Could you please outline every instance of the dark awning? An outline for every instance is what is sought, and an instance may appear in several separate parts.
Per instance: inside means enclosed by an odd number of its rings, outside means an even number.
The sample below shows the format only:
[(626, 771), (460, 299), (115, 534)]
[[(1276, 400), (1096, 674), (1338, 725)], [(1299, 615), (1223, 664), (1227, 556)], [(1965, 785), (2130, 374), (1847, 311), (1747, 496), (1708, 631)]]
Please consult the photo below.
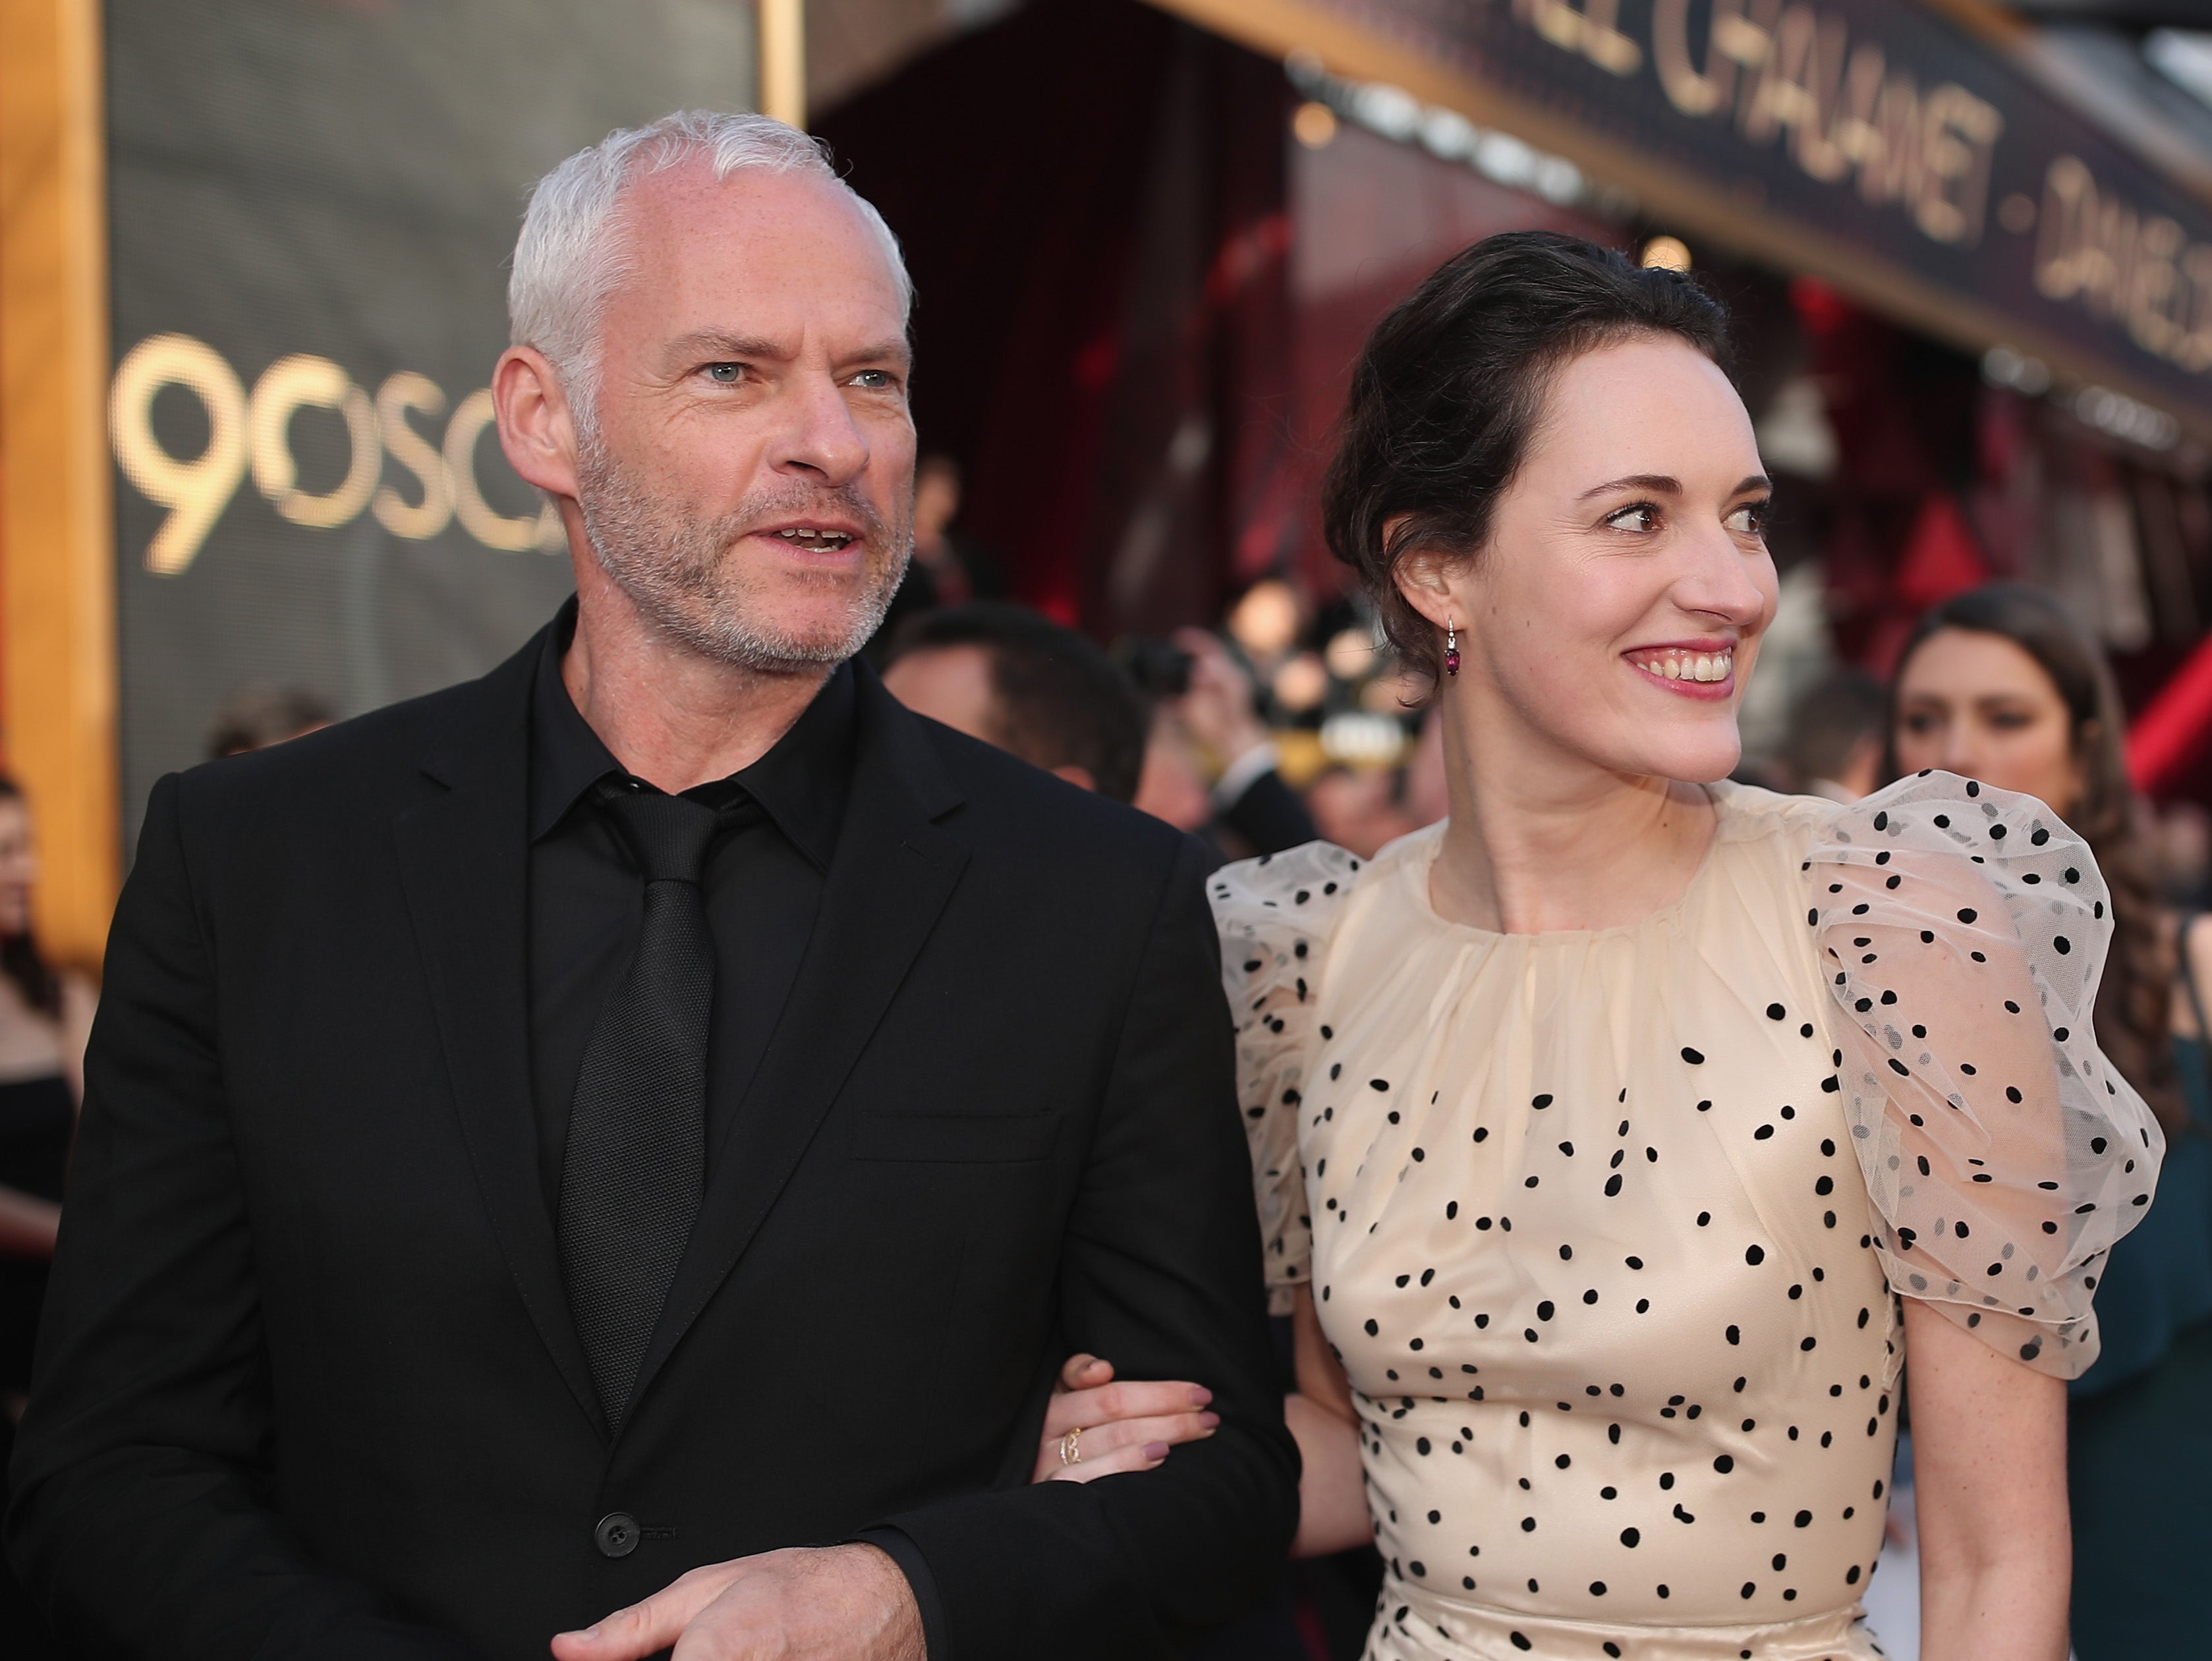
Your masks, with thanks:
[(2021, 27), (1972, 4), (1925, 5), (1905, 0), (1156, 0), (1157, 4), (1267, 52), (1310, 52), (1334, 76), (1381, 82), (1566, 157), (1596, 178), (1633, 192), (1650, 215), (1692, 235), (1788, 271), (1810, 272), (1902, 321), (1977, 350), (2006, 344), (2081, 386), (2108, 388), (2166, 412), (2201, 437), (2212, 438), (2212, 212), (2193, 191), (2117, 142), (2049, 90), (2024, 62)]

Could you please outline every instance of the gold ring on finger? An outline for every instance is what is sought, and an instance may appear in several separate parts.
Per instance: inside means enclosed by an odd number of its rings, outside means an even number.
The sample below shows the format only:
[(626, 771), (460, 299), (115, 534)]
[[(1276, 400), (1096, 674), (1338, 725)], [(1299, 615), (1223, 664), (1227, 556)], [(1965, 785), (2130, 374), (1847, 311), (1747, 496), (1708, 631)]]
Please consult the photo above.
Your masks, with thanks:
[(1083, 1427), (1079, 1426), (1066, 1433), (1060, 1439), (1059, 1448), (1060, 1462), (1063, 1466), (1072, 1466), (1081, 1463), (1079, 1439), (1083, 1433)]

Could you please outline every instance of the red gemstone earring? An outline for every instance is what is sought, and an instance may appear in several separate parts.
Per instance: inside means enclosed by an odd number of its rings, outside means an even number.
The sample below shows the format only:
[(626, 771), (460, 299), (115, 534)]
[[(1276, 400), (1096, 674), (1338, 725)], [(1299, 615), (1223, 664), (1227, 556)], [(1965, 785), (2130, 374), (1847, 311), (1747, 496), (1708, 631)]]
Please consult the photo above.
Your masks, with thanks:
[(1448, 623), (1443, 665), (1448, 675), (1455, 677), (1460, 671), (1461, 663), (1455, 639), (1455, 625)]

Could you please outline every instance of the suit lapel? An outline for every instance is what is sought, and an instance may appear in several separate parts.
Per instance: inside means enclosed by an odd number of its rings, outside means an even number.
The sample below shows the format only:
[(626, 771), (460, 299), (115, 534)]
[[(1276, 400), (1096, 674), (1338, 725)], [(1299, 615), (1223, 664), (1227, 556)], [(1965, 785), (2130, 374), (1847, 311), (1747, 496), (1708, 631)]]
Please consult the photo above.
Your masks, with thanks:
[(527, 996), (528, 707), (542, 636), (479, 684), (480, 697), (422, 765), (447, 793), (398, 815), (394, 826), (404, 889), (436, 1015), (451, 1088), (479, 1186), (509, 1269), (533, 1323), (571, 1390), (596, 1427), (602, 1421), (561, 1280), (554, 1231), (540, 1187), (538, 1132), (531, 1098)]
[(860, 667), (855, 776), (807, 950), (771, 1041), (722, 1145), (713, 1153), (708, 1192), (633, 1392), (633, 1413), (660, 1366), (738, 1261), (788, 1181), (944, 908), (966, 862), (966, 851), (933, 822), (960, 801), (920, 723)]

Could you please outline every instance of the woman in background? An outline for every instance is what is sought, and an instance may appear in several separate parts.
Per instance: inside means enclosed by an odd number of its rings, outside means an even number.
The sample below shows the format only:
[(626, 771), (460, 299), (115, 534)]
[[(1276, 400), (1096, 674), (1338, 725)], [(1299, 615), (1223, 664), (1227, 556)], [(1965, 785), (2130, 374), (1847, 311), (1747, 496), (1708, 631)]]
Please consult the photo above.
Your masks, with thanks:
[[(19, 785), (0, 774), (0, 1471), (3, 1471), (30, 1382), (32, 1349), (59, 1222), (64, 1177), (82, 1087), (82, 1057), (94, 1000), (89, 985), (80, 979), (58, 974), (43, 958), (31, 928), (31, 897), (38, 871), (28, 808)], [(0, 1568), (0, 1634), (6, 1634), (11, 1655), (45, 1655), (38, 1619), (8, 1572)]]
[(2167, 918), (2155, 899), (2123, 757), (2123, 715), (2103, 658), (2052, 596), (2020, 585), (1992, 584), (1951, 599), (1924, 617), (1901, 656), (1892, 691), (1889, 733), (1894, 772), (1938, 768), (2042, 799), (2088, 843), (2110, 888), (2116, 929), (2094, 1018), (2100, 1048), (2148, 1102), (2169, 1139), (2156, 1202), (2141, 1228), (2113, 1248), (2095, 1293), (2104, 1344), (2100, 1360), (2069, 1386), (2069, 1487), (2075, 1555), (2073, 1640), (2081, 1661), (2191, 1652), (2202, 1646), (2201, 1574), (2212, 1554), (2203, 1498), (2212, 1488), (2212, 1092), (2204, 1001), (2212, 983), (2212, 916)]

